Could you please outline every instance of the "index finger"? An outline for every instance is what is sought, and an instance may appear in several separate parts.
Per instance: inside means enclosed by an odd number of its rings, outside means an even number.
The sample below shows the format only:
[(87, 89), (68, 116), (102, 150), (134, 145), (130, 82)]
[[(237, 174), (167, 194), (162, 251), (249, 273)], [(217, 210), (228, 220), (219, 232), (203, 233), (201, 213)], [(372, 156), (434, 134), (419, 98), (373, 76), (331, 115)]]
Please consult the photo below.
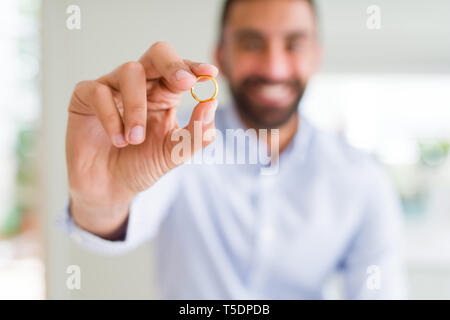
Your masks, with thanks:
[(188, 90), (195, 84), (196, 78), (188, 63), (185, 62), (169, 44), (165, 42), (157, 42), (151, 46), (149, 50), (139, 60), (144, 67), (146, 72), (147, 79), (155, 79), (160, 77), (164, 78), (164, 82), (170, 91), (177, 93)]

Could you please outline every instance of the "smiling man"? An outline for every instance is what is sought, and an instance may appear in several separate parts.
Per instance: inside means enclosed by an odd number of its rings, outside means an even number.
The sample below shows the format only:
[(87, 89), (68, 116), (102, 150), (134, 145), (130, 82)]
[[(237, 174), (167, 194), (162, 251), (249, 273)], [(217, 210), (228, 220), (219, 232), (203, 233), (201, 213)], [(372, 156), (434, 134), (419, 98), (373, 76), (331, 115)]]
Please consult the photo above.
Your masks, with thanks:
[[(118, 254), (134, 248), (145, 240), (152, 239), (157, 249), (158, 279), (162, 298), (189, 299), (322, 299), (324, 287), (334, 273), (342, 273), (346, 298), (404, 298), (403, 278), (400, 253), (401, 219), (399, 204), (385, 174), (370, 157), (350, 147), (340, 139), (316, 129), (300, 114), (299, 105), (309, 80), (317, 70), (320, 58), (315, 8), (311, 0), (227, 0), (224, 7), (220, 38), (215, 54), (218, 67), (182, 59), (168, 43), (160, 42), (152, 45), (139, 61), (126, 63), (97, 80), (80, 82), (76, 87), (70, 104), (66, 144), (70, 202), (64, 221), (67, 231), (84, 246), (103, 254)], [(279, 170), (274, 175), (260, 175), (263, 164), (203, 165), (181, 165), (172, 158), (177, 142), (172, 137), (185, 129), (194, 139), (198, 125), (204, 133), (213, 130), (277, 129), (279, 136)], [(179, 128), (175, 113), (181, 94), (193, 86), (198, 75), (216, 76), (219, 70), (228, 81), (234, 104), (216, 111), (217, 101), (198, 103), (185, 128)], [(205, 133), (186, 156), (186, 160), (202, 148), (211, 148), (218, 142)], [(252, 153), (255, 144), (241, 146), (244, 150), (224, 150)]]

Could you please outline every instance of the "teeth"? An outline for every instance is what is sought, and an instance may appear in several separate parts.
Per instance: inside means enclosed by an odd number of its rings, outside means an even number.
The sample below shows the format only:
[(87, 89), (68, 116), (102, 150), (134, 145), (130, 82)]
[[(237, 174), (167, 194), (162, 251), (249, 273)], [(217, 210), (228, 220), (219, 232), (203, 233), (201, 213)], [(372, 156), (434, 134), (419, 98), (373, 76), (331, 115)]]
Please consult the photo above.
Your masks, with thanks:
[(290, 93), (289, 88), (285, 85), (262, 85), (259, 91), (261, 95), (269, 99), (277, 99), (286, 97)]

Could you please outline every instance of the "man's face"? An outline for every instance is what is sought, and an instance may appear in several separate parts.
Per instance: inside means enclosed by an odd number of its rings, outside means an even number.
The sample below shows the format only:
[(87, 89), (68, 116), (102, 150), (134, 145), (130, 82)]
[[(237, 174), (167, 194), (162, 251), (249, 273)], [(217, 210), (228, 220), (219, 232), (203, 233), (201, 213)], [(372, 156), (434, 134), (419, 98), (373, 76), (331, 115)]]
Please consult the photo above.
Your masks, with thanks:
[(320, 52), (316, 39), (316, 28), (314, 14), (310, 5), (305, 0), (246, 0), (236, 2), (231, 6), (228, 18), (224, 29), (223, 42), (216, 52), (216, 58), (222, 72), (229, 82), (231, 91), (237, 107), (246, 118), (254, 125), (261, 128), (273, 128), (278, 127), (287, 122), (296, 111), (299, 102), (302, 96), (309, 78), (313, 75), (317, 67)]

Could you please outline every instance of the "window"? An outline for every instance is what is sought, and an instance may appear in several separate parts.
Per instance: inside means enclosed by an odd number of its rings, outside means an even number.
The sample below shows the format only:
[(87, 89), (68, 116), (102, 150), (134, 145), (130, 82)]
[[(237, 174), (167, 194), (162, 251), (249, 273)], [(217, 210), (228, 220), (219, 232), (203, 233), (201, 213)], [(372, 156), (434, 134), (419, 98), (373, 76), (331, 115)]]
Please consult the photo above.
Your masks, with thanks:
[(2, 117), (0, 117), (0, 189), (0, 299), (44, 299), (44, 269), (41, 256), (41, 247), (39, 239), (39, 226), (36, 208), (36, 195), (34, 191), (36, 180), (36, 134), (40, 108), (39, 76), (40, 72), (40, 31), (39, 24), (40, 0), (2, 0), (0, 4), (0, 60), (2, 64), (0, 75), (0, 96)]
[(406, 257), (411, 298), (437, 298), (448, 297), (448, 292), (450, 261), (449, 238), (450, 220), (450, 158), (450, 75), (442, 74), (371, 74), (325, 74), (317, 76), (311, 83), (303, 104), (304, 112), (314, 123), (325, 129), (339, 132), (354, 146), (374, 154), (390, 173), (402, 201), (406, 223)]

